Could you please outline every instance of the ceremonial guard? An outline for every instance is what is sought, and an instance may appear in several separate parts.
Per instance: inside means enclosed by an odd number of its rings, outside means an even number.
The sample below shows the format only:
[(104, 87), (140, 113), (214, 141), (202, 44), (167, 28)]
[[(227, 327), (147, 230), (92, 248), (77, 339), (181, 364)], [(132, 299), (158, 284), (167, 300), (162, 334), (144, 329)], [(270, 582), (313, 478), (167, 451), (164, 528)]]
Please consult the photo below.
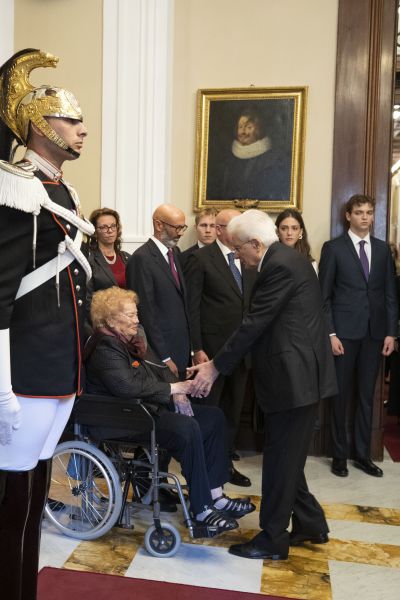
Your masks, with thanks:
[[(81, 327), (83, 320), (86, 283), (91, 275), (90, 266), (81, 251), (82, 237), (93, 233), (93, 226), (81, 216), (79, 199), (74, 189), (63, 177), (61, 168), (64, 161), (78, 159), (87, 132), (82, 120), (81, 110), (74, 96), (68, 90), (47, 85), (35, 88), (29, 82), (29, 72), (38, 67), (55, 67), (59, 60), (51, 54), (28, 48), (16, 54), (0, 68), (0, 393), (0, 574), (1, 596), (9, 600), (35, 600), (41, 520), (50, 480), (51, 458), (71, 412), (75, 396), (81, 389)], [(13, 153), (17, 145), (27, 146), (26, 153), (20, 162), (12, 164)]]

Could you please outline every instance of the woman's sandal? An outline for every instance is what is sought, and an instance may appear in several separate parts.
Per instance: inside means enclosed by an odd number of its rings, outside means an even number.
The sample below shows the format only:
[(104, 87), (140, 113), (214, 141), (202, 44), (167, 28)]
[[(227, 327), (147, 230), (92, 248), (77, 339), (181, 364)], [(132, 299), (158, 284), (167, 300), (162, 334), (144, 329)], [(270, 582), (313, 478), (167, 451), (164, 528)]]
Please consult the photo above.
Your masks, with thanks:
[(203, 525), (218, 527), (219, 532), (228, 531), (238, 528), (239, 526), (235, 519), (223, 514), (219, 511), (211, 507), (211, 512), (202, 520), (195, 521), (195, 524), (199, 526), (205, 526)]
[[(236, 519), (240, 518), (254, 511), (256, 507), (248, 498), (244, 498), (232, 499), (224, 494), (216, 499), (215, 498), (213, 508), (217, 511), (227, 517), (232, 517)], [(226, 504), (221, 508), (217, 508), (216, 503), (222, 499), (227, 500)]]

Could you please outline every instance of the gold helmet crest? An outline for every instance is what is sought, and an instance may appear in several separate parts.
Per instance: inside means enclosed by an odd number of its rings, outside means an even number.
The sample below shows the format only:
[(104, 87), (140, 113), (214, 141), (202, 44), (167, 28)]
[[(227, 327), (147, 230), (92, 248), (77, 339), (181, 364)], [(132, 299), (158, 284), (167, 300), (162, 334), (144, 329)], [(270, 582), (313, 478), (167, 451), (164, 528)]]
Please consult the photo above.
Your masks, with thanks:
[(29, 81), (29, 75), (33, 69), (41, 67), (56, 67), (59, 59), (51, 54), (35, 49), (28, 49), (17, 53), (6, 62), (0, 69), (0, 117), (16, 137), (19, 143), (26, 145), (29, 133), (29, 126), (31, 122), (50, 140), (64, 150), (74, 153), (65, 142), (50, 126), (44, 117), (59, 117), (70, 118), (82, 121), (82, 112), (76, 99), (72, 93), (62, 88), (46, 85), (35, 88)]

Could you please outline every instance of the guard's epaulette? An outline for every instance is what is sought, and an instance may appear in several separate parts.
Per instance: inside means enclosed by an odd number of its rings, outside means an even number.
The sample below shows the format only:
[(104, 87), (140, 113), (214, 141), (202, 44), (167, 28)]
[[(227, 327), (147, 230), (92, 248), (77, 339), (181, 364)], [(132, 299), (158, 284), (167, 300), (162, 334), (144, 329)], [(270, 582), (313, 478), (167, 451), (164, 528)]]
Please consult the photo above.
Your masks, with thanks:
[(38, 214), (44, 202), (48, 199), (48, 195), (39, 179), (33, 175), (38, 168), (25, 161), (13, 164), (0, 160), (0, 206), (5, 206), (21, 210), (25, 212)]

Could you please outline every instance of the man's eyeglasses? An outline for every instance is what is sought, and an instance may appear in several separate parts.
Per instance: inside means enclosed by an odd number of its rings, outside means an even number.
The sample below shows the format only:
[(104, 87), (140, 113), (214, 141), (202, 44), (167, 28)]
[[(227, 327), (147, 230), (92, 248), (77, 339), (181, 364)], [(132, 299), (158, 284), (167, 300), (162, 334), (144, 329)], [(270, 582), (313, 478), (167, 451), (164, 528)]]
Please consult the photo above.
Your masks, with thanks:
[(236, 253), (240, 252), (241, 248), (245, 245), (250, 243), (254, 240), (249, 240), (239, 245), (233, 247), (233, 249)]
[(113, 232), (117, 230), (117, 225), (115, 224), (111, 224), (113, 225), (103, 225), (96, 227), (97, 230), (103, 232), (101, 233), (105, 233), (109, 231)]
[(159, 219), (156, 219), (160, 222), (170, 227), (174, 228), (177, 233), (177, 234), (184, 233), (188, 228), (189, 227), (185, 224), (186, 225), (173, 225), (163, 221)]

